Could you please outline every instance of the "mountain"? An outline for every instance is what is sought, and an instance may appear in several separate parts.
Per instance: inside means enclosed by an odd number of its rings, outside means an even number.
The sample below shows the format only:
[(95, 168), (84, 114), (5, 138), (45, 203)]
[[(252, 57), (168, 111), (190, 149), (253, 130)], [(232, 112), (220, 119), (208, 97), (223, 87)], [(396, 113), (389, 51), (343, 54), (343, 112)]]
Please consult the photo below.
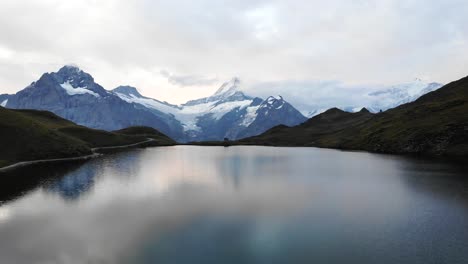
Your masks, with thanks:
[(331, 109), (310, 119), (301, 125), (293, 127), (277, 126), (258, 136), (240, 140), (238, 144), (250, 144), (288, 146), (311, 146), (333, 148), (363, 150), (386, 153), (408, 153), (432, 155), (468, 156), (468, 76), (424, 95), (417, 100), (377, 114), (372, 114), (366, 108), (356, 113), (350, 113), (337, 109)]
[(182, 127), (178, 121), (171, 115), (155, 111), (149, 111), (145, 108), (135, 104), (129, 104), (113, 93), (106, 90), (103, 87), (96, 83), (91, 75), (74, 66), (65, 66), (57, 72), (43, 74), (40, 79), (14, 95), (8, 96), (8, 100), (5, 104), (6, 107), (14, 109), (33, 109), (50, 111), (64, 118), (88, 127), (109, 130), (115, 130), (131, 126), (142, 125), (155, 128), (176, 139), (184, 137)]
[(33, 109), (50, 111), (66, 119), (91, 128), (102, 129), (110, 131), (132, 126), (143, 126), (152, 127), (168, 135), (175, 140), (183, 142), (198, 140), (219, 140), (227, 137), (235, 139), (242, 137), (256, 135), (278, 124), (296, 125), (306, 120), (297, 110), (281, 98), (277, 103), (285, 106), (275, 108), (266, 101), (248, 96), (239, 90), (240, 81), (237, 77), (225, 83), (211, 96), (190, 101), (181, 105), (175, 105), (144, 96), (135, 88), (130, 86), (120, 86), (111, 91), (106, 90), (94, 81), (92, 76), (75, 66), (64, 66), (58, 72), (46, 73), (26, 88), (13, 95), (0, 95), (0, 104), (5, 107), (13, 109)]
[(11, 95), (5, 94), (0, 94), (0, 105), (1, 107), (5, 107), (8, 102), (8, 100), (10, 96)]
[(428, 83), (418, 78), (416, 78), (413, 82), (402, 84), (396, 85), (376, 91), (367, 94), (368, 99), (371, 103), (367, 107), (374, 112), (384, 111), (391, 108), (394, 108), (400, 105), (415, 101), (417, 99), (423, 95), (441, 88), (443, 84), (432, 82), (433, 83)]
[(17, 110), (0, 107), (0, 129), (1, 133), (0, 142), (0, 167), (6, 166), (12, 163), (23, 161), (43, 159), (75, 157), (92, 154), (92, 148), (98, 147), (117, 146), (138, 143), (151, 138), (156, 139), (149, 145), (169, 145), (176, 143), (159, 132), (149, 128), (134, 127), (128, 128), (122, 131), (110, 132), (101, 130), (97, 130), (77, 125), (50, 112), (34, 110)]
[(238, 138), (242, 138), (263, 133), (265, 130), (280, 124), (290, 126), (296, 125), (306, 121), (306, 118), (297, 110), (280, 96), (275, 96), (277, 97), (270, 96), (258, 106), (249, 108), (245, 118), (244, 117), (243, 122), (252, 122), (244, 130), (240, 132)]
[(117, 88), (111, 91), (123, 100), (129, 103), (137, 104), (148, 109), (149, 111), (153, 110), (171, 115), (182, 124), (186, 135), (185, 141), (212, 140), (220, 140), (227, 137), (233, 139), (260, 134), (270, 128), (279, 124), (296, 125), (307, 119), (281, 97), (275, 98), (271, 97), (266, 100), (259, 98), (250, 97), (239, 90), (240, 86), (240, 81), (237, 77), (233, 79), (225, 83), (211, 96), (189, 101), (187, 103), (177, 106), (141, 95), (136, 88), (126, 86)]
[(316, 144), (317, 140), (321, 139), (324, 135), (331, 134), (368, 121), (376, 114), (370, 113), (365, 107), (360, 111), (355, 113), (347, 112), (337, 108), (332, 108), (318, 115), (295, 127), (284, 126), (284, 125), (275, 127), (256, 137), (253, 137), (240, 140), (241, 143), (251, 143), (263, 145), (292, 146), (317, 146)]
[(432, 82), (427, 82), (417, 78), (410, 82), (389, 86), (370, 88), (361, 88), (367, 91), (352, 95), (353, 98), (348, 99), (344, 98), (339, 100), (348, 103), (341, 105), (330, 105), (332, 101), (337, 101), (337, 98), (342, 98), (343, 96), (335, 94), (329, 94), (330, 98), (336, 98), (332, 100), (328, 100), (325, 96), (323, 102), (319, 100), (311, 100), (308, 106), (301, 106), (301, 113), (308, 118), (315, 116), (324, 112), (331, 107), (336, 107), (344, 111), (351, 112), (358, 112), (364, 107), (374, 113), (387, 110), (414, 101), (423, 95), (441, 88), (443, 84)]

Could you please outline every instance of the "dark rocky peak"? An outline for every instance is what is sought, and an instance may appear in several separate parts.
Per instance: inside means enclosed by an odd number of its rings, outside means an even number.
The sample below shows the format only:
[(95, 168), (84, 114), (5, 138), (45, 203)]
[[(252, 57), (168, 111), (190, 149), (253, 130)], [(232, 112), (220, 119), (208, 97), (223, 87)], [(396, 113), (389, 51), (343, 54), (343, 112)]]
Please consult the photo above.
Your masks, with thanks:
[(277, 95), (279, 96), (272, 96), (268, 97), (265, 101), (262, 102), (262, 108), (279, 109), (281, 109), (285, 103), (286, 103), (282, 97), (283, 96)]
[(370, 112), (367, 108), (363, 107), (359, 112), (360, 113), (370, 113)]
[(58, 72), (52, 74), (57, 80), (58, 81), (62, 83), (68, 81), (73, 84), (94, 83), (94, 81), (93, 77), (76, 66), (71, 65), (67, 65), (60, 68)]
[(140, 98), (144, 98), (144, 96), (140, 94), (138, 90), (134, 87), (130, 86), (120, 86), (112, 90), (114, 92), (123, 94), (129, 96), (133, 95), (134, 96)]
[(252, 102), (250, 106), (257, 106), (262, 104), (263, 103), (263, 99), (259, 98), (260, 97), (255, 97)]
[(305, 123), (303, 123), (307, 126), (316, 122), (320, 122), (324, 121), (331, 122), (338, 119), (345, 118), (350, 115), (352, 115), (351, 113), (347, 112), (344, 111), (338, 108), (334, 107), (334, 108), (329, 109), (326, 111), (311, 118)]
[(319, 115), (328, 115), (343, 114), (348, 113), (338, 108), (334, 107), (334, 108), (329, 109), (324, 112), (321, 114)]
[(98, 84), (94, 82), (94, 78), (89, 74), (83, 71), (76, 66), (72, 65), (66, 65), (60, 69), (56, 72), (48, 73), (44, 74), (41, 78), (36, 84), (36, 87), (41, 87), (44, 85), (39, 85), (41, 81), (46, 82), (50, 84), (50, 77), (58, 84), (63, 87), (67, 87), (69, 89), (85, 89), (93, 92), (101, 96), (105, 96), (109, 94), (103, 87)]

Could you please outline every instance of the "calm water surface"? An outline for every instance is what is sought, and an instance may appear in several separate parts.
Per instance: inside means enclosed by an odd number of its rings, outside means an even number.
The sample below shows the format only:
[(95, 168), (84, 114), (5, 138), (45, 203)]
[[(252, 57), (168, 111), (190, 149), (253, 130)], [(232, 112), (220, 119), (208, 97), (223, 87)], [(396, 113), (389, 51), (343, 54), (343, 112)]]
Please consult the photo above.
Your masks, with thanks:
[(234, 147), (228, 148), (179, 146), (132, 151), (110, 155), (80, 164), (38, 166), (17, 172), (13, 175), (0, 175), (0, 263), (240, 263), (451, 263), (468, 263), (468, 171), (465, 167), (444, 162), (365, 153), (305, 148)]

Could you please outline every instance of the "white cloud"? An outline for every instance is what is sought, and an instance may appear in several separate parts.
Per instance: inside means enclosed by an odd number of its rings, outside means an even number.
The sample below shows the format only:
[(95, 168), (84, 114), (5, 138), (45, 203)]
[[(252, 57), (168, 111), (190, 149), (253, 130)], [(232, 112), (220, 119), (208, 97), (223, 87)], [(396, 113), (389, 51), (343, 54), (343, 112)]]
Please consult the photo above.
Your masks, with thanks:
[(212, 85), (217, 83), (220, 81), (216, 78), (212, 78), (199, 76), (191, 75), (176, 75), (167, 71), (168, 70), (161, 70), (160, 73), (162, 76), (168, 79), (169, 83), (180, 86), (184, 87), (189, 86), (201, 86)]
[[(119, 0), (42, 0), (1, 0), (0, 8), (0, 93), (18, 91), (47, 71), (54, 71), (62, 65), (73, 62), (92, 74), (98, 82), (108, 89), (124, 84), (136, 85), (145, 95), (177, 103), (212, 93), (223, 80), (236, 76), (253, 85), (260, 83), (290, 80), (338, 80), (349, 85), (376, 83), (394, 83), (405, 82), (417, 76), (429, 76), (433, 81), (446, 82), (467, 75), (468, 63), (468, 3), (464, 0), (431, 1), (415, 0), (360, 0), (356, 1), (338, 0), (319, 1), (293, 0), (246, 0), (226, 1), (204, 0), (195, 1), (183, 0), (137, 0), (133, 1)], [(309, 86), (300, 90), (308, 96), (321, 93), (318, 86)], [(164, 69), (179, 78), (165, 78), (159, 73)], [(204, 76), (216, 76), (220, 83), (202, 81), (214, 78)], [(347, 93), (338, 86), (337, 92)], [(180, 80), (190, 87), (182, 87)]]

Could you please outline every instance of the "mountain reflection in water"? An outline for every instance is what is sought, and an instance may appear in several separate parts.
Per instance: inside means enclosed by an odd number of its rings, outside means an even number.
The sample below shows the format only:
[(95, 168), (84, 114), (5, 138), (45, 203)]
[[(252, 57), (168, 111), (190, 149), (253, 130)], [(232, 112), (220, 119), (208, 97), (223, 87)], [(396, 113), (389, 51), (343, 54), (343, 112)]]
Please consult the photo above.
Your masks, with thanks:
[(0, 262), (5, 263), (466, 263), (468, 241), (468, 183), (466, 166), (443, 161), (310, 148), (223, 147), (204, 147), (179, 146), (129, 151), (102, 157), (86, 162), (67, 164), (53, 164), (31, 167), (2, 176), (0, 191)]

